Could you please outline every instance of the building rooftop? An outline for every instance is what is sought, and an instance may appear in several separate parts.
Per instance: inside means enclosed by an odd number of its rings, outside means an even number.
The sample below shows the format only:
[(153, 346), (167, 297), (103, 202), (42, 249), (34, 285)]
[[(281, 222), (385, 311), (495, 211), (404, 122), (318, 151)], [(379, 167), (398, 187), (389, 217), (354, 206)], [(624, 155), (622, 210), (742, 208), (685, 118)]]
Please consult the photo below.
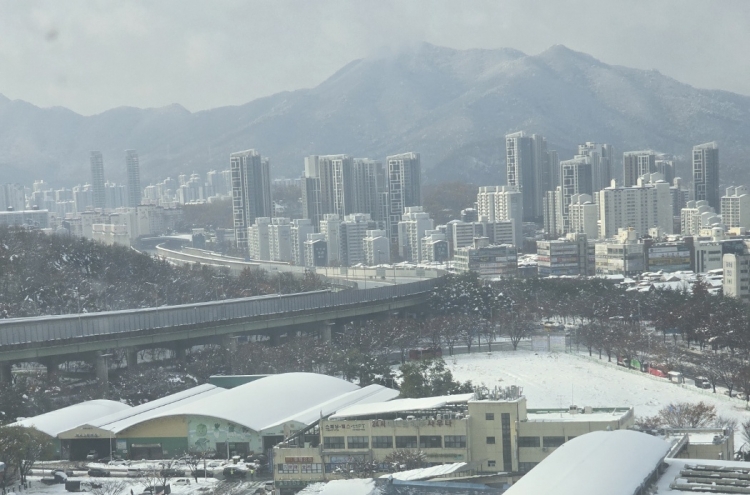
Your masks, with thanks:
[(126, 404), (119, 402), (108, 400), (92, 400), (73, 405), (30, 418), (19, 420), (9, 426), (15, 426), (32, 427), (49, 435), (55, 437), (60, 433), (76, 427), (92, 420), (115, 413), (128, 411), (132, 408)]
[(626, 417), (633, 414), (633, 408), (625, 407), (617, 407), (613, 408), (579, 408), (577, 412), (571, 413), (569, 409), (527, 409), (527, 420), (531, 422), (580, 422), (603, 421), (609, 421)]
[(357, 405), (345, 408), (330, 416), (331, 419), (344, 419), (369, 416), (377, 416), (411, 412), (428, 411), (437, 409), (456, 404), (465, 404), (475, 397), (473, 393), (465, 394), (419, 398), (413, 398), (393, 400), (389, 402), (385, 402)]
[(534, 495), (543, 494), (570, 495), (634, 495), (642, 492), (640, 491), (658, 468), (670, 449), (670, 444), (660, 439), (644, 433), (626, 430), (592, 432), (577, 437), (565, 443), (506, 491), (506, 495)]

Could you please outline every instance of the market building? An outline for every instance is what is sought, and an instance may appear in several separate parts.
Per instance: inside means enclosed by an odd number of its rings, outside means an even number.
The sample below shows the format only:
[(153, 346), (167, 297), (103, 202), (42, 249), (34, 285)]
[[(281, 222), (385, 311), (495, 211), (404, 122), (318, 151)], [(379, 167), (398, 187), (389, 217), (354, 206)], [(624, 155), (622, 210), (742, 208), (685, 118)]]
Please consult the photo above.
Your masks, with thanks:
[(274, 449), (274, 479), (283, 492), (297, 490), (309, 483), (338, 478), (337, 474), (357, 460), (369, 460), (380, 463), (384, 473), (388, 468), (383, 462), (387, 455), (398, 450), (422, 450), (429, 465), (459, 462), (471, 463), (476, 473), (525, 473), (570, 439), (592, 431), (625, 429), (634, 425), (633, 409), (628, 407), (550, 409), (528, 409), (520, 387), (508, 387), (490, 392), (486, 397), (479, 398), (474, 394), (397, 400), (352, 406), (321, 420), (315, 429), (316, 437), (308, 434), (301, 440), (280, 445)]

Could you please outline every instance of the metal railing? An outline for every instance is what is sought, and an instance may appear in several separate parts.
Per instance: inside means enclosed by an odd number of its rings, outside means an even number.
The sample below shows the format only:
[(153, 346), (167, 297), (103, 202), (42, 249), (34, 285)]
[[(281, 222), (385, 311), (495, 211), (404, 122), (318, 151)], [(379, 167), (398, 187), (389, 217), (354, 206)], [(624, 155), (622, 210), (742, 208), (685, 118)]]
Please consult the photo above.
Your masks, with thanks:
[(256, 317), (279, 315), (385, 301), (429, 292), (436, 286), (437, 280), (426, 280), (413, 283), (359, 290), (348, 290), (339, 292), (319, 291), (286, 295), (270, 295), (248, 298), (152, 308), (93, 313), (60, 315), (0, 320), (0, 349), (4, 346), (11, 346), (150, 330), (165, 328), (199, 325), (209, 323), (239, 321)]

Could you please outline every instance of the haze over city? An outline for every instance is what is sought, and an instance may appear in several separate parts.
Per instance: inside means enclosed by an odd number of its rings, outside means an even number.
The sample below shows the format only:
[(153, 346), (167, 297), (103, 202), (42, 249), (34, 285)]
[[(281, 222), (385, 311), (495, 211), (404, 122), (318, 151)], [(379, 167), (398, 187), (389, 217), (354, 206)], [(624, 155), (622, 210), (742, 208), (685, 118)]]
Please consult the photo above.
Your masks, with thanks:
[(750, 1), (513, 0), (488, 2), (240, 1), (0, 2), (0, 489), (3, 495), (60, 495), (64, 491), (101, 495), (485, 495), (750, 493), (750, 63)]
[(513, 48), (534, 55), (557, 43), (592, 55), (606, 63), (656, 71), (700, 88), (719, 89), (750, 95), (750, 65), (743, 63), (750, 40), (750, 6), (743, 0), (712, 2), (697, 0), (648, 1), (582, 0), (559, 2), (536, 0), (480, 1), (459, 5), (449, 2), (413, 1), (354, 2), (325, 0), (320, 2), (272, 1), (223, 1), (218, 5), (174, 0), (161, 2), (134, 1), (122, 2), (3, 2), (0, 29), (4, 34), (0, 46), (0, 94), (44, 107), (63, 106), (87, 116), (120, 106), (159, 107), (177, 103), (193, 111), (240, 104), (281, 91), (315, 86), (354, 59), (409, 50), (421, 42), (454, 48)]

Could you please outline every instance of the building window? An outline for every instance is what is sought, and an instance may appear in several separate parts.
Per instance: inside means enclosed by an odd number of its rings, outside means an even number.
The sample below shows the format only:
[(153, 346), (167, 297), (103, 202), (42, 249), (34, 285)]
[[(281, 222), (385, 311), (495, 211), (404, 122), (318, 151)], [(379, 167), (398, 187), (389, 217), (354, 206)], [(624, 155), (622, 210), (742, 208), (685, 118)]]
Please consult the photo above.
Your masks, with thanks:
[(489, 444), (495, 444), (495, 437), (493, 436), (491, 437), (486, 437), (486, 443)]
[(464, 435), (445, 435), (444, 438), (444, 448), (466, 448), (467, 442), (467, 437)]
[(517, 441), (519, 447), (540, 447), (540, 438), (538, 437), (523, 436), (519, 436)]
[(345, 449), (344, 438), (343, 436), (329, 436), (324, 438), (324, 449)]
[(372, 448), (393, 448), (393, 437), (389, 436), (372, 436)]
[(419, 444), (420, 448), (442, 448), (442, 437), (438, 435), (439, 436), (419, 436)]
[(567, 439), (569, 441), (573, 439), (574, 438), (576, 438), (576, 436), (568, 436)]
[(396, 436), (396, 448), (418, 448), (417, 436)]
[(527, 473), (528, 472), (539, 463), (535, 462), (519, 462), (519, 472), (523, 473)]
[(494, 413), (486, 413), (485, 416), (486, 420), (494, 420)]
[(565, 436), (543, 436), (543, 447), (551, 448), (555, 448), (561, 446), (565, 441)]
[(347, 436), (347, 444), (349, 449), (365, 449), (369, 447), (369, 438), (366, 436)]
[(315, 463), (311, 464), (303, 464), (299, 465), (301, 466), (300, 472), (303, 474), (320, 473), (322, 473), (322, 464), (320, 463)]
[(489, 460), (487, 461), (488, 467), (496, 467), (496, 461), (494, 460)]
[(511, 439), (510, 413), (501, 413), (502, 446), (503, 456), (503, 467), (504, 471), (508, 472), (512, 471)]

